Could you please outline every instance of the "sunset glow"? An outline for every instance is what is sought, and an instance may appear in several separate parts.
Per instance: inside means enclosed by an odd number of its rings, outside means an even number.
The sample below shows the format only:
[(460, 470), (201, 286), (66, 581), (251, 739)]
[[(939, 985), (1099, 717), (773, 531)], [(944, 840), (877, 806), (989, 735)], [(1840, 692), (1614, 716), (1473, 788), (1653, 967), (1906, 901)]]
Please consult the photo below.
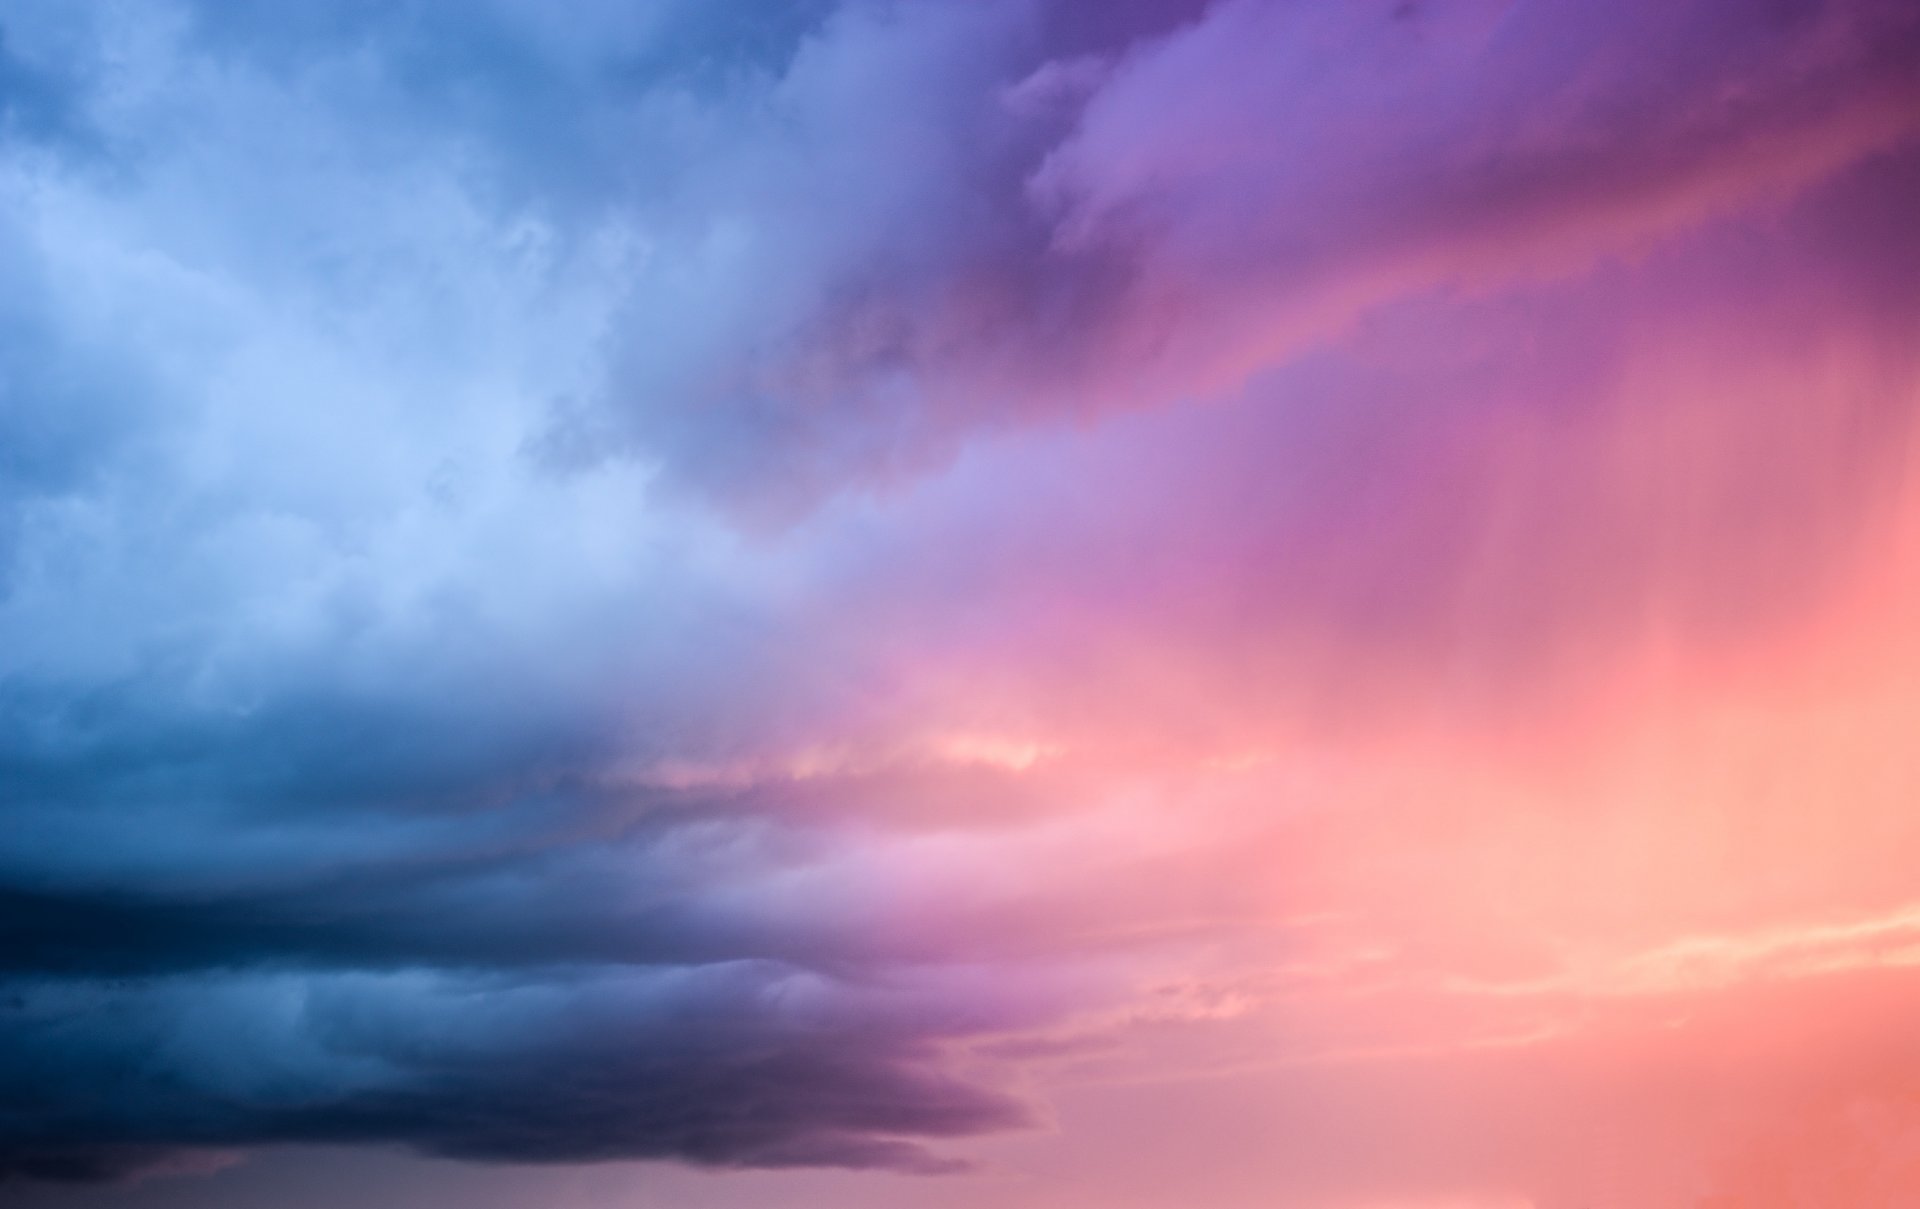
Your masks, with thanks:
[(740, 0), (410, 0), (392, 5), (0, 2), (0, 1203), (54, 1207), (991, 1209), (1908, 1209), (1920, 1200), (1920, 8), (1906, 0)]

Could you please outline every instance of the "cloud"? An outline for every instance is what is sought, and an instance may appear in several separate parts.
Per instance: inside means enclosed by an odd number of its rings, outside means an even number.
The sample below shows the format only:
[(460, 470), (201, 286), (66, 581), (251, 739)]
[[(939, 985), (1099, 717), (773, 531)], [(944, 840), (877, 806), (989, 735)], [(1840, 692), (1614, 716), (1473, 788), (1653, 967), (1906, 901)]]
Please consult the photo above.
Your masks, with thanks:
[[(933, 946), (868, 936), (863, 868), (885, 860), (831, 817), (810, 822), (647, 781), (660, 760), (722, 761), (782, 747), (794, 716), (832, 716), (832, 669), (797, 657), (763, 594), (771, 569), (722, 518), (656, 497), (654, 469), (626, 456), (556, 475), (532, 457), (556, 400), (588, 389), (656, 232), (610, 146), (679, 102), (782, 60), (813, 19), (790, 7), (770, 26), (611, 6), (559, 22), (523, 6), (433, 6), (262, 21), (224, 6), (169, 6), (116, 16), (31, 4), (7, 15), (6, 134), (41, 149), (0, 166), (0, 632), (2, 969), (0, 987), (0, 1168), (16, 1176), (107, 1177), (279, 1141), (353, 1141), (520, 1162), (667, 1156), (720, 1165), (946, 1168), (922, 1143), (1020, 1124), (1017, 1103), (948, 1074), (942, 1044), (1019, 1019), (1032, 1006), (941, 969)], [(730, 145), (718, 126), (683, 153)], [(836, 884), (798, 900), (825, 867)]]
[[(194, 1166), (276, 1142), (348, 1142), (507, 1162), (671, 1157), (709, 1165), (951, 1168), (942, 1144), (1031, 1122), (992, 1055), (1132, 1063), (1135, 1033), (1165, 1038), (1178, 1074), (1192, 1029), (1271, 1049), (1271, 994), (1296, 994), (1293, 1039), (1407, 1059), (1535, 1035), (1532, 1020), (1354, 1007), (1385, 974), (1523, 983), (1541, 949), (1629, 926), (1583, 898), (1606, 874), (1673, 912), (1629, 949), (1658, 956), (1680, 936), (1803, 936), (1824, 882), (1756, 924), (1697, 919), (1724, 878), (1647, 862), (1634, 828), (1661, 809), (1671, 851), (1697, 857), (1751, 816), (1706, 772), (1698, 802), (1630, 792), (1617, 831), (1588, 831), (1563, 749), (1619, 740), (1616, 693), (1646, 692), (1645, 662), (1762, 650), (1868, 578), (1902, 516), (1914, 398), (1915, 19), (1900, 3), (1493, 6), (1132, 3), (458, 4), (11, 6), (0, 51), (0, 1065), (0, 1172), (85, 1179)], [(1792, 836), (1798, 857), (1897, 880), (1848, 841)], [(1536, 744), (1561, 779), (1483, 776), (1506, 744)], [(1346, 1103), (1349, 1148), (1395, 1075)]]
[(408, 1143), (436, 1153), (496, 1161), (551, 1162), (663, 1156), (719, 1165), (845, 1165), (933, 1171), (949, 1167), (910, 1141), (1008, 1127), (1024, 1120), (1015, 1102), (940, 1075), (932, 1062), (928, 1015), (951, 1016), (953, 1000), (925, 1001), (913, 991), (843, 984), (771, 963), (746, 962), (676, 970), (581, 969), (521, 979), (486, 973), (210, 973), (134, 982), (8, 982), (0, 1058), (9, 1090), (0, 1108), (11, 1121), (0, 1155), (0, 1173), (95, 1175), (88, 1158), (105, 1167), (170, 1146), (208, 1149), (290, 1141)]
[(1057, 243), (1073, 249), (1120, 248), (1135, 262), (1126, 335), (1153, 354), (1123, 360), (1141, 394), (1228, 389), (1268, 361), (1336, 334), (1368, 308), (1440, 285), (1479, 286), (1584, 270), (1765, 198), (1784, 196), (1876, 151), (1910, 142), (1916, 134), (1911, 64), (1919, 31), (1903, 5), (1796, 3), (1758, 14), (1738, 2), (1654, 5), (1630, 20), (1574, 4), (1357, 5), (1325, 10), (1244, 1), (1216, 5), (1205, 19), (1128, 60), (1091, 99), (1073, 131), (1033, 174), (1034, 192), (1054, 213)]
[(561, 416), (563, 431), (596, 433), (602, 451), (629, 443), (661, 459), (663, 477), (759, 523), (788, 523), (846, 486), (893, 488), (947, 462), (972, 434), (1230, 393), (1262, 370), (1334, 338), (1372, 309), (1443, 287), (1492, 288), (1624, 259), (1713, 218), (1782, 199), (1913, 137), (1915, 25), (1903, 5), (1835, 3), (1792, 6), (1760, 19), (1738, 4), (1655, 6), (1642, 21), (1598, 20), (1578, 5), (1353, 6), (1334, 13), (1247, 1), (1161, 13), (1130, 46), (1051, 46), (1023, 6), (847, 8), (803, 41), (785, 66), (678, 112), (693, 131), (744, 114), (725, 155), (683, 161), (666, 221), (677, 234), (647, 266), (616, 329), (624, 347), (599, 397)]

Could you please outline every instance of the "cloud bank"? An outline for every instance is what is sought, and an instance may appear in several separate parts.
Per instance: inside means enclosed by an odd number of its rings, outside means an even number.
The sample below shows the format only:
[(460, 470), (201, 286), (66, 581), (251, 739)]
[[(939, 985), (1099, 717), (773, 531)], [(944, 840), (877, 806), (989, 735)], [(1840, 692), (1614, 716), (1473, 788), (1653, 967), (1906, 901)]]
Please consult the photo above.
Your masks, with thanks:
[[(334, 4), (294, 11), (194, 2), (84, 8), (27, 0), (0, 17), (0, 1177), (88, 1180), (207, 1167), (276, 1143), (395, 1145), (469, 1160), (957, 1170), (980, 1138), (1081, 1111), (1089, 1087), (1219, 1076), (1226, 1088), (1193, 1119), (1291, 1121), (1307, 1088), (1336, 1108), (1256, 1180), (1190, 1137), (1155, 1152), (1166, 1170), (1206, 1168), (1214, 1204), (1284, 1190), (1305, 1204), (1574, 1202), (1603, 1165), (1559, 1116), (1530, 1133), (1512, 1105), (1556, 1086), (1606, 1120), (1709, 1081), (1626, 1001), (1777, 1038), (1817, 1009), (1892, 1045), (1880, 986), (1787, 1009), (1753, 986), (1911, 965), (1850, 937), (1904, 936), (1903, 794), (1920, 770), (1894, 753), (1915, 653), (1898, 618), (1920, 579), (1912, 480), (1920, 249), (1920, 15), (1898, 0), (1651, 4), (912, 1)], [(1753, 1159), (1794, 1117), (1702, 1109), (1640, 1171), (1633, 1204), (1793, 1205), (1760, 1187), (1903, 1189), (1855, 1109), (1893, 1113), (1906, 1084), (1807, 1041), (1817, 1076), (1743, 1048), (1755, 1103), (1814, 1106), (1792, 1180)], [(1414, 1140), (1458, 1100), (1491, 1140), (1451, 1166)], [(1084, 1111), (1111, 1142), (1152, 1114), (1118, 1094)]]

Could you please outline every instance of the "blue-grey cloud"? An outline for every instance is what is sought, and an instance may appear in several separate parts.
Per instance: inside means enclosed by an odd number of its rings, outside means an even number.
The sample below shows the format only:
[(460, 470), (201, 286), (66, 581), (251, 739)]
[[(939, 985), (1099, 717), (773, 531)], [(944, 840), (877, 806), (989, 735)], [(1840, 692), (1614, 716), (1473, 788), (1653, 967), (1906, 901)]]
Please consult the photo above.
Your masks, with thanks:
[(98, 1177), (177, 1147), (220, 1148), (277, 1142), (404, 1143), (449, 1156), (527, 1163), (665, 1156), (704, 1163), (770, 1166), (832, 1164), (935, 1171), (947, 1166), (913, 1142), (1020, 1123), (1018, 1105), (938, 1073), (927, 1038), (938, 1026), (912, 994), (841, 984), (773, 963), (743, 962), (665, 971), (583, 968), (531, 977), (494, 974), (224, 972), (135, 981), (11, 981), (0, 995), (0, 1070), (8, 1090), (0, 1105), (0, 1180), (8, 1175)]
[[(0, 1177), (97, 1178), (181, 1165), (181, 1152), (299, 1141), (386, 1144), (507, 1162), (666, 1156), (708, 1164), (946, 1167), (924, 1143), (1020, 1123), (1018, 1103), (945, 1074), (942, 1046), (1018, 1018), (997, 988), (942, 973), (938, 952), (862, 926), (861, 844), (832, 811), (787, 816), (777, 795), (671, 785), (663, 760), (720, 766), (782, 750), (843, 709), (859, 670), (795, 648), (760, 591), (784, 563), (668, 479), (725, 486), (702, 470), (676, 471), (674, 375), (630, 360), (646, 342), (667, 365), (694, 333), (646, 321), (681, 311), (716, 334), (699, 355), (724, 358), (754, 325), (653, 266), (700, 269), (679, 248), (723, 232), (739, 183), (777, 178), (732, 155), (790, 157), (761, 110), (800, 57), (886, 55), (830, 6), (423, 4), (281, 9), (185, 3), (112, 10), (25, 2), (0, 15), (0, 1171)], [(594, 413), (588, 446), (556, 464), (556, 415)], [(822, 269), (779, 287), (804, 295)]]

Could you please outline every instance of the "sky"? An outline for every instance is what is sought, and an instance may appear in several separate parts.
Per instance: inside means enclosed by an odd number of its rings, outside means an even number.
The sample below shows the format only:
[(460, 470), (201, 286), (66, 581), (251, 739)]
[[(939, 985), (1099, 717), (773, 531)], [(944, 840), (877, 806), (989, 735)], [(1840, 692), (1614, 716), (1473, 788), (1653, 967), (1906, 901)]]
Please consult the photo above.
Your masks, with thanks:
[(326, 0), (0, 0), (0, 1204), (28, 1209), (827, 1209), (1903, 1209), (1920, 1201), (1920, 431), (1920, 10), (1908, 0)]

